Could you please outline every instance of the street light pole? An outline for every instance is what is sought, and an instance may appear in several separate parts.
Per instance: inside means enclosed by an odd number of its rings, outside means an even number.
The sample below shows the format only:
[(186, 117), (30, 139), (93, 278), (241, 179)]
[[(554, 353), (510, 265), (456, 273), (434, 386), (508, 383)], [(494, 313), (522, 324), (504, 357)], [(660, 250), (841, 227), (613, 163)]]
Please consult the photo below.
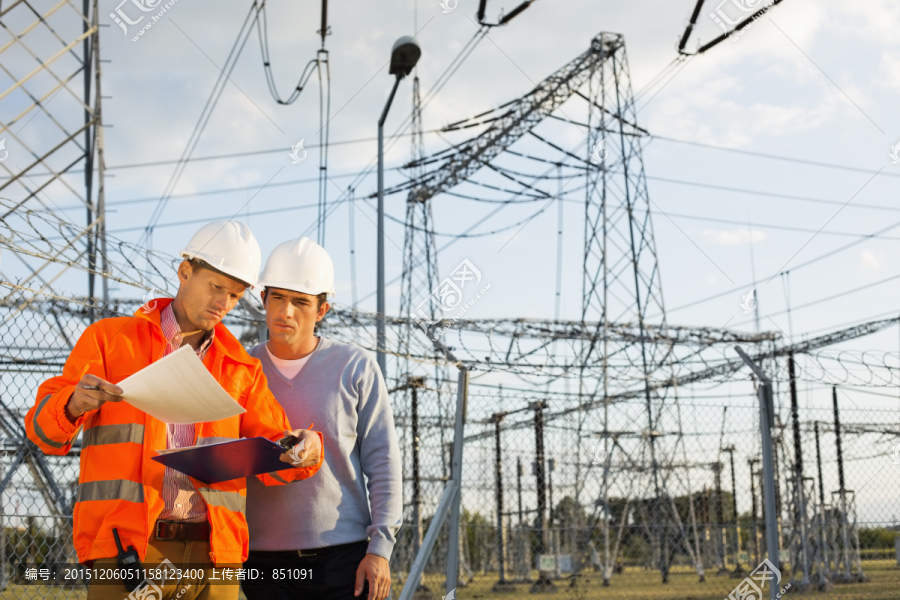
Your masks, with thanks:
[(395, 81), (378, 123), (378, 173), (377, 177), (378, 187), (377, 216), (377, 298), (376, 321), (377, 343), (377, 362), (382, 373), (386, 378), (386, 368), (385, 307), (385, 273), (384, 250), (384, 146), (383, 134), (384, 124), (389, 110), (402, 77), (398, 75)]
[(387, 378), (386, 367), (386, 357), (385, 316), (386, 312), (385, 291), (384, 212), (384, 151), (383, 130), (385, 121), (401, 79), (410, 73), (421, 55), (421, 49), (412, 36), (404, 36), (395, 41), (392, 51), (389, 73), (395, 76), (395, 81), (378, 123), (378, 171), (377, 175), (378, 187), (377, 216), (377, 297), (376, 315), (377, 361), (383, 376)]

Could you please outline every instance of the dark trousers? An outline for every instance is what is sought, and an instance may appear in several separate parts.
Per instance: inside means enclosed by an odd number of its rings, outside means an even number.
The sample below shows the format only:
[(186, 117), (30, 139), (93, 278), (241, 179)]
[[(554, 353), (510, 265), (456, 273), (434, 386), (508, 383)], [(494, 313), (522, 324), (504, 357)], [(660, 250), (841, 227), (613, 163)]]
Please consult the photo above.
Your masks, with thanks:
[(368, 582), (364, 586), (362, 594), (358, 597), (353, 596), (357, 569), (366, 554), (368, 541), (363, 541), (307, 551), (313, 556), (300, 556), (297, 551), (250, 551), (244, 569), (257, 569), (258, 576), (243, 581), (242, 589), (248, 600), (294, 600), (310, 598), (316, 600), (365, 600), (368, 595)]

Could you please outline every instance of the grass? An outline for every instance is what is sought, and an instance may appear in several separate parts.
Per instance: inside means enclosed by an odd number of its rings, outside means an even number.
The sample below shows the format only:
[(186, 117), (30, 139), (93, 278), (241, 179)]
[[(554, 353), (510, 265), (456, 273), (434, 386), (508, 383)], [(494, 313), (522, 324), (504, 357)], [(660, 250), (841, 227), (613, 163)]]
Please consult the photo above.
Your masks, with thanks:
[[(614, 575), (610, 587), (603, 588), (599, 572), (589, 571), (582, 574), (575, 587), (570, 587), (568, 578), (555, 582), (559, 590), (551, 597), (569, 600), (725, 600), (740, 580), (708, 574), (706, 583), (698, 583), (696, 573), (683, 568), (672, 571), (669, 585), (661, 585), (657, 571), (630, 568), (620, 575)], [(839, 585), (827, 592), (808, 591), (803, 597), (825, 600), (895, 600), (900, 597), (900, 571), (895, 560), (865, 561), (863, 566), (871, 582)], [(495, 593), (490, 590), (497, 579), (496, 573), (478, 575), (468, 586), (457, 589), (456, 600), (517, 600), (524, 597), (541, 597), (529, 593), (529, 584), (519, 584), (513, 593)], [(0, 594), (0, 600), (18, 600), (26, 598), (51, 598), (71, 600), (86, 598), (86, 590), (38, 585), (23, 585), (9, 584)], [(425, 582), (434, 593), (434, 600), (441, 600), (443, 593), (443, 576), (434, 574), (425, 576)]]
[[(683, 569), (671, 572), (669, 585), (661, 585), (658, 572), (639, 569), (627, 569), (623, 574), (614, 576), (609, 587), (602, 587), (602, 579), (599, 572), (589, 571), (582, 574), (573, 589), (567, 579), (555, 582), (558, 590), (551, 596), (568, 600), (725, 600), (740, 580), (708, 573), (706, 583), (699, 583), (696, 573)], [(814, 589), (808, 591), (802, 596), (825, 600), (895, 600), (900, 597), (900, 571), (895, 560), (866, 561), (863, 566), (870, 579), (869, 583), (855, 583), (835, 586), (829, 592), (819, 592)], [(513, 593), (495, 593), (490, 590), (497, 579), (496, 573), (478, 575), (468, 586), (457, 589), (456, 598), (460, 600), (515, 600), (525, 597), (540, 597), (529, 593), (529, 584), (519, 584)], [(443, 593), (443, 576), (427, 577), (426, 584), (435, 592), (435, 600), (441, 600)], [(789, 591), (788, 595), (800, 596)]]
[[(40, 585), (28, 585), (8, 584), (4, 590), (0, 593), (0, 600), (42, 599), (45, 598), (61, 600), (86, 600), (87, 596), (87, 590), (83, 588), (71, 589), (65, 589), (61, 587), (56, 587)], [(238, 600), (246, 600), (246, 596), (240, 590)]]
[(17, 584), (9, 583), (0, 594), (0, 600), (41, 599), (47, 598), (50, 599), (83, 600), (87, 598), (87, 590), (84, 588), (65, 588), (60, 586), (30, 585)]
[[(44, 599), (45, 598), (61, 600), (86, 600), (87, 596), (87, 590), (83, 588), (71, 589), (66, 589), (58, 587), (39, 585), (27, 585), (9, 584), (0, 594), (0, 600)], [(247, 600), (242, 591), (239, 592), (238, 600)]]

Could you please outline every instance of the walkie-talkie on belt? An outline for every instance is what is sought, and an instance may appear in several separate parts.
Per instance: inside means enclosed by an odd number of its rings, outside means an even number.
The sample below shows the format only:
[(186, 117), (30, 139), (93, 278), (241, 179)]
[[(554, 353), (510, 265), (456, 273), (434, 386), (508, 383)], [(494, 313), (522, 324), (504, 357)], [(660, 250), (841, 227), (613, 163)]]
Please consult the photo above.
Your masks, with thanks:
[(117, 559), (117, 564), (124, 574), (123, 583), (127, 591), (131, 592), (138, 588), (144, 580), (142, 565), (137, 552), (133, 546), (129, 545), (127, 552), (123, 547), (117, 529), (113, 528), (113, 533), (118, 552)]

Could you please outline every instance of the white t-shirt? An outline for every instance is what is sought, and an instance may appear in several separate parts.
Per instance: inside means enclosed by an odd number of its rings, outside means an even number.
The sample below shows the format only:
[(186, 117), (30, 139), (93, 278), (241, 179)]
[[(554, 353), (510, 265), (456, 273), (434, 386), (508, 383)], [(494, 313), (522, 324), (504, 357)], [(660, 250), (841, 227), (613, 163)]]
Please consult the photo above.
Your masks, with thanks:
[(288, 379), (293, 379), (301, 370), (308, 360), (312, 353), (300, 359), (289, 360), (281, 359), (273, 355), (266, 344), (266, 350), (270, 359), (274, 365), (283, 376)]

